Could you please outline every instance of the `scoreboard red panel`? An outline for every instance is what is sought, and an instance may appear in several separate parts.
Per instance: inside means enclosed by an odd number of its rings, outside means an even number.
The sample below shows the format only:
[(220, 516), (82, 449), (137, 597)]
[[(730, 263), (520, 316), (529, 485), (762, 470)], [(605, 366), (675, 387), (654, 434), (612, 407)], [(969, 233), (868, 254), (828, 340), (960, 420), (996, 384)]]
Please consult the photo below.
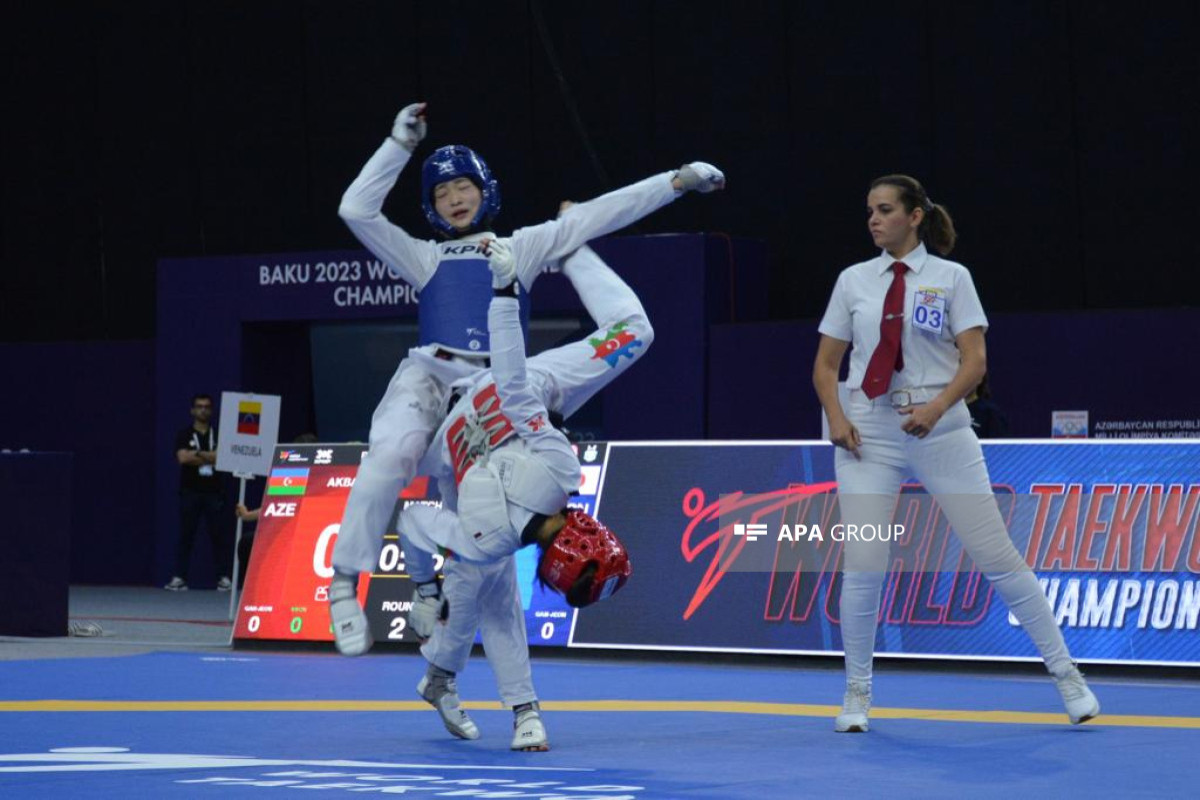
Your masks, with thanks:
[[(234, 632), (235, 639), (304, 640), (332, 641), (328, 607), (328, 586), (333, 574), (331, 558), (343, 510), (365, 448), (359, 445), (312, 446), (278, 448), (264, 498)], [(359, 602), (366, 602), (372, 581), (360, 579)], [(413, 489), (419, 491), (427, 488), (428, 480), (419, 479)]]
[[(328, 612), (328, 586), (333, 574), (331, 559), (344, 508), (366, 447), (362, 445), (304, 445), (278, 448), (268, 482), (234, 630), (236, 640), (288, 640), (333, 641)], [(412, 591), (396, 531), (397, 514), (409, 503), (441, 503), (428, 477), (419, 477), (401, 491), (385, 534), (379, 562), (371, 575), (360, 577), (359, 595), (376, 641), (416, 641), (406, 626)], [(534, 552), (530, 547), (516, 555), (529, 637), (531, 644), (566, 645), (574, 614), (556, 594), (540, 592), (533, 587)], [(588, 466), (578, 505), (590, 508), (598, 485), (597, 466)], [(604, 445), (588, 447), (588, 456), (595, 463)], [(434, 560), (440, 571), (441, 556)]]

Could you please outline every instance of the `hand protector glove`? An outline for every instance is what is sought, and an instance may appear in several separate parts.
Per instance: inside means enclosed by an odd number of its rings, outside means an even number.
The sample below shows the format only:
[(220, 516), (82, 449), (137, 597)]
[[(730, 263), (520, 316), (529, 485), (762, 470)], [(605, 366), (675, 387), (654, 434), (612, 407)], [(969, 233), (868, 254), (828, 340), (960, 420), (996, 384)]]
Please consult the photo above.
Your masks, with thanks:
[(373, 642), (369, 624), (364, 612), (357, 599), (357, 575), (351, 576), (336, 572), (329, 588), (329, 611), (337, 648), (340, 653), (347, 656), (357, 656), (367, 653)]
[(425, 116), (426, 103), (415, 103), (407, 106), (401, 110), (395, 119), (391, 135), (395, 141), (411, 153), (426, 135), (427, 127)]
[(492, 285), (494, 289), (503, 289), (513, 284), (517, 278), (515, 260), (512, 254), (510, 245), (504, 241), (497, 239), (485, 242), (485, 252), (488, 256), (488, 263), (493, 275)]
[(421, 643), (425, 642), (432, 636), (435, 624), (440, 621), (444, 621), (448, 615), (448, 604), (442, 596), (440, 581), (435, 580), (415, 586), (412, 605), (408, 618), (408, 625)]
[(682, 191), (697, 191), (701, 193), (707, 193), (725, 188), (725, 176), (719, 169), (710, 164), (696, 161), (682, 166), (676, 174), (682, 186)]

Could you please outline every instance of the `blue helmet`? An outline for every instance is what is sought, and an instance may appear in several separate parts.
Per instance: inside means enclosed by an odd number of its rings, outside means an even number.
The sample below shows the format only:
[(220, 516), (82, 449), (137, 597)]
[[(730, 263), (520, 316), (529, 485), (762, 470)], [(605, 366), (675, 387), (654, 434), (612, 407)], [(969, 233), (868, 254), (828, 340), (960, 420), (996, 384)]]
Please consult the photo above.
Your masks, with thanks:
[(433, 190), (438, 184), (463, 176), (471, 180), (481, 191), (482, 199), (479, 209), (471, 222), (471, 231), (487, 227), (499, 212), (501, 205), (499, 185), (482, 158), (468, 147), (459, 145), (448, 145), (437, 149), (426, 159), (422, 168), (422, 207), (428, 221), (437, 232), (449, 238), (457, 237), (460, 233), (438, 214), (433, 204)]

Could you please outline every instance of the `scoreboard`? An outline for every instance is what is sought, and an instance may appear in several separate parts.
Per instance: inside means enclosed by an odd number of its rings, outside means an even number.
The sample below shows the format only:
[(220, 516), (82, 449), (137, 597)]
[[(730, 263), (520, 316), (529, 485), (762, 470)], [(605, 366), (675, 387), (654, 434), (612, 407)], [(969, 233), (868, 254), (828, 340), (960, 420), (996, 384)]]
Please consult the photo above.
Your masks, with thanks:
[[(331, 559), (344, 508), (366, 446), (337, 444), (333, 445), (294, 445), (277, 448), (264, 496), (234, 631), (235, 640), (333, 640), (328, 612), (328, 587), (333, 575)], [(406, 642), (417, 640), (406, 628), (412, 590), (396, 528), (396, 519), (405, 506), (415, 503), (441, 504), (433, 481), (420, 476), (400, 492), (385, 535), (378, 565), (371, 575), (359, 579), (359, 599), (365, 609), (376, 641)], [(531, 644), (567, 645), (574, 612), (558, 594), (542, 590), (535, 580), (537, 553), (531, 546), (516, 553), (519, 585)], [(585, 444), (579, 451), (583, 483), (569, 505), (593, 513), (607, 444)], [(442, 556), (434, 557), (440, 571)]]
[[(615, 442), (578, 445), (583, 481), (572, 505), (594, 513), (623, 538), (634, 566), (634, 575), (620, 594), (582, 611), (569, 608), (561, 597), (536, 586), (534, 548), (515, 554), (530, 645), (626, 649), (815, 654), (840, 653), (839, 601), (842, 546), (835, 531), (839, 519), (832, 445), (814, 442)], [(994, 492), (1014, 543), (1038, 577), (1075, 659), (1095, 663), (1200, 665), (1200, 441), (985, 441), (984, 445)], [(328, 611), (330, 559), (344, 506), (365, 448), (362, 444), (279, 447), (267, 487), (235, 630), (235, 639), (332, 640)], [(937, 507), (914, 482), (898, 497), (892, 521), (908, 529), (892, 546), (892, 573), (884, 584), (876, 652), (881, 656), (1036, 661), (1034, 647), (960, 547)], [(377, 641), (414, 641), (406, 623), (412, 592), (394, 523), (405, 504), (440, 502), (430, 481), (419, 477), (398, 496), (378, 565), (358, 589)]]

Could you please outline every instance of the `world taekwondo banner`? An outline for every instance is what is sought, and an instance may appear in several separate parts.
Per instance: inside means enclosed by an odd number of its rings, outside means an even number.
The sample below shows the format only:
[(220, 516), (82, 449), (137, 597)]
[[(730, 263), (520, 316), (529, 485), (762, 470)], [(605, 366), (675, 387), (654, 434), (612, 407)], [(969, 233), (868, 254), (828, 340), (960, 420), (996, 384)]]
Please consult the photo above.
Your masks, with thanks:
[[(841, 650), (838, 603), (845, 546), (851, 541), (886, 540), (888, 574), (883, 583), (876, 648), (879, 655), (1034, 660), (1037, 651), (950, 531), (942, 506), (964, 498), (932, 499), (914, 481), (888, 504), (886, 516), (853, 529), (842, 520), (830, 444), (611, 443), (598, 502), (599, 517), (628, 543), (635, 572), (619, 595), (578, 615), (571, 645), (788, 653), (835, 653)], [(1017, 551), (1034, 570), (1075, 658), (1095, 662), (1200, 664), (1200, 535), (1200, 441), (1179, 443), (1019, 442), (984, 444), (995, 500)]]
[[(1200, 479), (1200, 442), (1013, 441), (983, 444), (994, 494), (932, 498), (915, 481), (884, 502), (876, 518), (842, 519), (843, 506), (864, 498), (839, 497), (833, 467), (834, 449), (826, 443), (617, 442), (579, 446), (585, 481), (574, 504), (594, 513), (621, 537), (630, 552), (634, 575), (618, 594), (581, 612), (567, 607), (559, 597), (533, 586), (534, 552), (522, 550), (517, 557), (530, 643), (573, 647), (809, 654), (840, 654), (839, 599), (846, 547), (869, 541), (886, 553), (876, 648), (878, 656), (1036, 660), (1034, 647), (952, 532), (946, 513), (965, 503), (968, 524), (977, 515), (999, 515), (1021, 559), (1033, 569), (1074, 657), (1083, 662), (1200, 665)], [(277, 469), (312, 468), (309, 494), (269, 499), (253, 557), (237, 638), (329, 638), (327, 608), (328, 555), (361, 448), (341, 456), (341, 449), (278, 452)], [(409, 641), (405, 620), (411, 594), (393, 518), (378, 570), (359, 590), (379, 641)], [(277, 576), (288, 562), (302, 585), (295, 597), (279, 595)], [(420, 479), (398, 499), (398, 504), (433, 501)]]

